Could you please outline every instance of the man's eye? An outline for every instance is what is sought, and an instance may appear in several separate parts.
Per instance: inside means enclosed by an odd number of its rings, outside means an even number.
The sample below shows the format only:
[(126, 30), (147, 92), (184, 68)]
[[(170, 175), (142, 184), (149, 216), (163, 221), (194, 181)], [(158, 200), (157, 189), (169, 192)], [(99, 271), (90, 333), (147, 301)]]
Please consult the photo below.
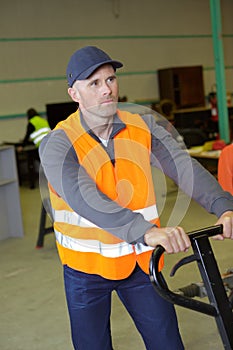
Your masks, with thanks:
[(108, 82), (111, 82), (115, 81), (116, 77), (112, 76), (114, 77), (109, 77), (108, 80)]
[(93, 81), (91, 84), (91, 86), (97, 86), (98, 84), (98, 82), (97, 81)]

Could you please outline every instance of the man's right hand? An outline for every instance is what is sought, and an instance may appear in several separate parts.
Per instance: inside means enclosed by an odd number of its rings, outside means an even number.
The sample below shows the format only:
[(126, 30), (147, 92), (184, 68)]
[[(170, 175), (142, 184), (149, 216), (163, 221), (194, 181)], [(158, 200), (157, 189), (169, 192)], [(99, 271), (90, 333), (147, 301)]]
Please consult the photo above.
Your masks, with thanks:
[(186, 252), (189, 248), (191, 245), (190, 239), (189, 238), (182, 227), (168, 227), (160, 228), (154, 227), (147, 231), (144, 236), (144, 240), (147, 245), (153, 247), (155, 247), (159, 245), (163, 246), (166, 252), (170, 254), (175, 253), (182, 252)]

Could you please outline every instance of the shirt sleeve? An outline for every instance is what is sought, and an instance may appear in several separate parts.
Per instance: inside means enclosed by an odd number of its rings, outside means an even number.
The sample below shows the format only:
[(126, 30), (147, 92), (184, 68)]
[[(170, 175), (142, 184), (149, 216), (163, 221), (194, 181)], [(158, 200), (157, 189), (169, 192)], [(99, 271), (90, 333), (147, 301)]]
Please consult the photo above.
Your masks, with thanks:
[(26, 146), (29, 143), (30, 139), (30, 135), (35, 131), (35, 127), (29, 122), (27, 126), (26, 134), (25, 134), (22, 144), (22, 146)]
[(144, 219), (140, 213), (136, 213), (126, 208), (120, 206), (105, 195), (99, 191), (95, 183), (86, 172), (84, 168), (80, 165), (75, 151), (63, 130), (56, 130), (45, 136), (40, 144), (39, 151), (41, 162), (46, 178), (53, 188), (75, 212), (92, 222), (96, 225), (123, 240), (129, 243), (135, 243), (137, 242), (144, 243), (143, 237), (146, 231), (154, 225)]
[(210, 213), (215, 214), (218, 218), (226, 211), (233, 210), (233, 197), (227, 192), (223, 191), (217, 180), (196, 160), (189, 156), (187, 150), (182, 149), (176, 141), (178, 134), (172, 126), (174, 133), (170, 130), (168, 131), (156, 121), (155, 117), (152, 115), (146, 115), (142, 117), (150, 129), (152, 137), (152, 147), (151, 164), (158, 167), (178, 185), (186, 194), (197, 202)]

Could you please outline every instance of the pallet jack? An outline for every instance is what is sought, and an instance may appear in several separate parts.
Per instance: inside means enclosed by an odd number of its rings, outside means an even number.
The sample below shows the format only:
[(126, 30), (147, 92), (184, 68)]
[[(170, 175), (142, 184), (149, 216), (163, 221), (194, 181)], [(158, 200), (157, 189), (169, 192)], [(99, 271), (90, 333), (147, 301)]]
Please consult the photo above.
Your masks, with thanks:
[[(161, 246), (156, 247), (152, 254), (150, 265), (150, 279), (157, 293), (162, 297), (171, 303), (214, 317), (223, 343), (224, 349), (229, 350), (233, 350), (233, 268), (221, 277), (219, 270), (209, 239), (209, 237), (223, 233), (223, 225), (217, 225), (188, 233), (192, 246), (193, 254), (182, 259), (173, 267), (170, 276), (174, 276), (177, 270), (184, 265), (196, 261), (202, 278), (203, 282), (199, 283), (192, 283), (192, 284), (174, 291), (170, 290), (162, 274), (158, 269), (159, 260), (165, 249)], [(209, 304), (193, 298), (197, 296), (201, 298), (207, 296), (209, 300)]]

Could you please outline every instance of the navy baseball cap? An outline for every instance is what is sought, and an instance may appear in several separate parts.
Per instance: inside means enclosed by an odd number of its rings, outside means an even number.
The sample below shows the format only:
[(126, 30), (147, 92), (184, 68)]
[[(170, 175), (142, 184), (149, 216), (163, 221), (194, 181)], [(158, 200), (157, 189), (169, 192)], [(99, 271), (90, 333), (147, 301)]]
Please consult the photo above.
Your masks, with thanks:
[(88, 78), (96, 69), (105, 64), (111, 64), (115, 70), (123, 66), (121, 62), (111, 59), (105, 52), (98, 48), (94, 46), (86, 46), (76, 51), (71, 57), (68, 64), (66, 72), (68, 84), (71, 88), (76, 80), (83, 80)]

